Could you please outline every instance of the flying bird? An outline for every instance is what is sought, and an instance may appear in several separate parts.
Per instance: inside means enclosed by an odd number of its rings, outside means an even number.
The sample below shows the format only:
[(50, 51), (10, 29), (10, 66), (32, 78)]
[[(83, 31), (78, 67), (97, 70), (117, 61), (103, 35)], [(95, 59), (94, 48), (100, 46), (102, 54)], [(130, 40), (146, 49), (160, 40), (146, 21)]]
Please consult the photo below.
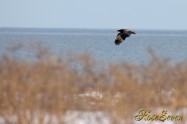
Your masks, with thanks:
[(136, 33), (127, 29), (118, 29), (120, 30), (116, 30), (119, 32), (116, 37), (115, 42), (116, 45), (120, 45), (124, 40), (132, 34), (136, 34)]

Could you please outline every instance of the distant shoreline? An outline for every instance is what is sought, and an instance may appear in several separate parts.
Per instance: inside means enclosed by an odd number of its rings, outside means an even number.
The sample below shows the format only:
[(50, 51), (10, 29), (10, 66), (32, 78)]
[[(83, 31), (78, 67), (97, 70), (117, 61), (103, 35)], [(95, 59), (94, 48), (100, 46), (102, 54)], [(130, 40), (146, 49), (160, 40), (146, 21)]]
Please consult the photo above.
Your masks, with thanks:
[[(25, 29), (23, 30), (27, 29), (25, 30), (29, 29), (27, 30), (31, 29), (34, 30), (32, 29), (43, 30), (47, 30), (45, 29), (50, 30), (109, 30), (113, 31), (111, 30), (116, 30), (120, 28), (75, 28), (69, 27), (71, 28), (65, 27), (0, 27), (0, 29), (21, 29), (19, 30)], [(140, 31), (160, 31), (158, 32), (163, 31), (163, 32), (170, 31), (180, 31), (184, 32), (182, 31), (187, 31), (187, 29), (136, 29), (132, 28), (133, 30)]]

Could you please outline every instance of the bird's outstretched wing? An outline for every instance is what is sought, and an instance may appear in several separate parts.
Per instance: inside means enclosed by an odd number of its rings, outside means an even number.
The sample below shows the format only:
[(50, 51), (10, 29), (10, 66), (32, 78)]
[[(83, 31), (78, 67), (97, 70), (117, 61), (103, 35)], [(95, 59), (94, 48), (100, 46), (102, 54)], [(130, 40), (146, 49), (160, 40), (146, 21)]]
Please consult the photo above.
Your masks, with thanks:
[(121, 33), (122, 33), (135, 34), (136, 34), (136, 33), (127, 29), (118, 29), (120, 30), (116, 30)]
[(132, 34), (137, 34), (134, 32), (129, 30), (129, 33)]
[(119, 29), (120, 30), (116, 30), (119, 32), (122, 33), (125, 32), (123, 31), (127, 29)]

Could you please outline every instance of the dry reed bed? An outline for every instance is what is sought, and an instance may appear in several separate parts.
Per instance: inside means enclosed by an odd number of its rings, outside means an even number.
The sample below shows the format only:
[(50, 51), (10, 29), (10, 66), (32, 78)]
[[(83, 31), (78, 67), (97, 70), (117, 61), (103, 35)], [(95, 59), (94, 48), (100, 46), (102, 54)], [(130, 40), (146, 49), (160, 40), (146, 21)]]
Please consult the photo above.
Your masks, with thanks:
[[(161, 59), (152, 52), (150, 61), (147, 65), (139, 64), (122, 63), (120, 64), (111, 64), (105, 65), (96, 61), (87, 54), (81, 55), (67, 54), (66, 59), (44, 55), (45, 51), (41, 51), (36, 52), (37, 60), (33, 62), (26, 61), (10, 56), (6, 55), (0, 58), (0, 122), (7, 124), (34, 124), (55, 123), (61, 124), (64, 123), (64, 115), (69, 111), (103, 111), (112, 123), (116, 124), (122, 122), (123, 119), (128, 123), (134, 123), (134, 114), (143, 108), (153, 110), (159, 108), (167, 109), (174, 112), (187, 108), (187, 61), (173, 64), (166, 59)], [(94, 92), (101, 95), (86, 96), (83, 94)], [(182, 116), (186, 118), (186, 114)]]

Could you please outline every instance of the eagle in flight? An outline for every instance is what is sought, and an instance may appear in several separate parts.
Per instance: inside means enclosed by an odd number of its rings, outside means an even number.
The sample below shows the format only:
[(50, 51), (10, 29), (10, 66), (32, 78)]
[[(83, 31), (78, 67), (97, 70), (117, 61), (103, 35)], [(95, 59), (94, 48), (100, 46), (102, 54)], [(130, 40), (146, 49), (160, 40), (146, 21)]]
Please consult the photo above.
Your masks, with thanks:
[(116, 37), (115, 42), (116, 45), (120, 45), (124, 40), (132, 34), (137, 34), (135, 32), (125, 29), (118, 29), (120, 30), (116, 30), (119, 32)]

